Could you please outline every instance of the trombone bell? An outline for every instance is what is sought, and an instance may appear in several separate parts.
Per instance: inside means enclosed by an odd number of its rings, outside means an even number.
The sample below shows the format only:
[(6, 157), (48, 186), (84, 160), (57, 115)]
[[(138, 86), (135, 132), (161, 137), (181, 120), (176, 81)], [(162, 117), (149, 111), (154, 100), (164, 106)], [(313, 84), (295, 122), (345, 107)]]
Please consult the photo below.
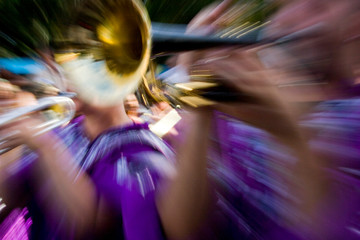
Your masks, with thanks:
[(76, 20), (77, 24), (70, 26), (66, 38), (54, 44), (61, 47), (57, 49), (56, 59), (64, 68), (70, 81), (70, 86), (78, 95), (80, 99), (93, 105), (102, 106), (109, 106), (118, 104), (130, 93), (135, 91), (141, 81), (149, 63), (151, 47), (151, 24), (146, 9), (140, 1), (136, 0), (118, 0), (114, 1), (92, 0), (86, 2), (77, 13)]

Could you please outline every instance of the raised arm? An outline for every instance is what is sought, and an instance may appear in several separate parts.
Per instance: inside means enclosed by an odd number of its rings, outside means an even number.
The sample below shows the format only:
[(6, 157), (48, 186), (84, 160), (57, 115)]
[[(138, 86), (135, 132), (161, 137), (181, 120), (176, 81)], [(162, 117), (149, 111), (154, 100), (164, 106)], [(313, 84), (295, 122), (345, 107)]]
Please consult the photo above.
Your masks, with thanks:
[(269, 70), (264, 68), (258, 59), (254, 50), (234, 49), (226, 49), (210, 52), (205, 56), (207, 63), (199, 66), (196, 68), (210, 69), (213, 74), (218, 77), (219, 81), (237, 91), (244, 96), (244, 101), (230, 104), (217, 104), (216, 109), (227, 114), (243, 121), (255, 127), (266, 131), (276, 138), (283, 146), (287, 147), (290, 152), (292, 157), (296, 160), (296, 165), (293, 170), (292, 175), (295, 185), (292, 189), (294, 194), (299, 200), (299, 205), (295, 206), (300, 212), (304, 213), (304, 217), (308, 219), (313, 218), (323, 193), (324, 183), (320, 169), (318, 165), (319, 161), (318, 157), (311, 151), (305, 135), (293, 113), (294, 111), (288, 102), (284, 101), (275, 84), (276, 80), (282, 76), (273, 70)]
[[(16, 134), (8, 138), (1, 145), (2, 150), (7, 147), (19, 146), (10, 151), (5, 154), (0, 155), (1, 167), (1, 194), (10, 205), (18, 203), (17, 193), (24, 193), (20, 190), (16, 191), (15, 186), (20, 186), (22, 181), (14, 178), (13, 174), (17, 174), (7, 170), (10, 166), (16, 164), (22, 168), (26, 169), (26, 176), (23, 175), (25, 170), (19, 172), (19, 178), (23, 178), (27, 181), (32, 180), (26, 184), (34, 184), (35, 194), (31, 197), (38, 196), (40, 192), (46, 192), (45, 196), (41, 196), (41, 203), (45, 208), (46, 213), (58, 219), (62, 219), (65, 217), (69, 227), (75, 226), (80, 232), (91, 226), (94, 222), (96, 208), (94, 187), (86, 174), (80, 171), (73, 158), (62, 141), (56, 134), (50, 132), (34, 137), (36, 131), (36, 127), (44, 121), (37, 113), (35, 113), (22, 120), (18, 120), (4, 126), (0, 126), (0, 136), (4, 137), (9, 134)], [(36, 104), (36, 99), (30, 93), (18, 91), (15, 94), (9, 87), (10, 83), (5, 83), (1, 85), (3, 90), (0, 95), (2, 96), (1, 103), (1, 111), (5, 112), (10, 109), (15, 110), (19, 106)], [(26, 145), (39, 155), (36, 161), (29, 163), (21, 162), (23, 159), (23, 146)], [(10, 107), (8, 103), (16, 103)], [(43, 191), (46, 189), (50, 189), (50, 191)]]
[(188, 120), (186, 132), (183, 141), (176, 150), (177, 162), (177, 172), (174, 178), (170, 182), (167, 189), (160, 198), (158, 205), (159, 211), (163, 226), (167, 235), (171, 239), (182, 239), (187, 237), (200, 227), (201, 224), (206, 218), (209, 208), (211, 192), (207, 170), (207, 151), (209, 147), (209, 136), (212, 120), (212, 112), (206, 109), (202, 109), (197, 112), (192, 114)]

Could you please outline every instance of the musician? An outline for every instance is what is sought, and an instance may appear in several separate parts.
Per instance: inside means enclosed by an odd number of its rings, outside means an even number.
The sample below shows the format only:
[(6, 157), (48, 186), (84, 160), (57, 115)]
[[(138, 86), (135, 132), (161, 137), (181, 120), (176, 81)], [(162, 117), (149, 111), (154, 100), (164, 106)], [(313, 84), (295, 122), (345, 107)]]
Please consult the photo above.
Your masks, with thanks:
[[(265, 68), (259, 53), (262, 48), (254, 49), (244, 49), (226, 48), (187, 54), (179, 57), (179, 63), (191, 70), (206, 70), (224, 81), (223, 82), (246, 96), (251, 96), (253, 101), (235, 104), (220, 104), (215, 108), (223, 113), (217, 115), (216, 121), (220, 135), (221, 155), (215, 155), (216, 162), (211, 166), (210, 172), (217, 184), (214, 188), (219, 197), (213, 209), (215, 220), (204, 223), (205, 238), (210, 239), (219, 236), (240, 239), (335, 239), (344, 238), (355, 239), (358, 226), (356, 218), (359, 181), (349, 173), (358, 171), (358, 127), (358, 100), (354, 94), (352, 79), (356, 78), (357, 61), (359, 12), (358, 2), (350, 1), (326, 1), (299, 0), (287, 2), (284, 6), (274, 17), (264, 36), (281, 37), (312, 26), (324, 25), (317, 35), (297, 41), (284, 47), (284, 52), (288, 53), (277, 66), (281, 69)], [(278, 89), (278, 84), (293, 81), (295, 77), (310, 80), (308, 88), (314, 92), (311, 99), (306, 95), (302, 95), (302, 101), (325, 101), (316, 107), (316, 102), (309, 103), (306, 114), (303, 109), (294, 108), (290, 101), (289, 95)], [(205, 24), (205, 29), (217, 28), (211, 22), (217, 18), (228, 1), (224, 1), (222, 5), (211, 12), (206, 10), (193, 21), (195, 30)], [(292, 79), (287, 79), (289, 62), (295, 62), (300, 65), (293, 66)], [(300, 111), (305, 121), (299, 122), (298, 115)], [(345, 197), (339, 197), (341, 191)], [(298, 88), (302, 94), (307, 93)]]
[[(211, 201), (206, 167), (207, 163), (205, 154), (208, 142), (208, 132), (211, 122), (211, 114), (206, 108), (197, 112), (188, 133), (186, 144), (179, 152), (178, 158), (179, 162), (178, 172), (170, 184), (171, 188), (165, 188), (163, 195), (153, 189), (153, 181), (159, 175), (167, 175), (169, 170), (159, 170), (149, 159), (136, 156), (137, 154), (156, 155), (156, 159), (162, 159), (167, 151), (140, 144), (146, 149), (139, 149), (137, 143), (126, 147), (133, 146), (134, 152), (124, 152), (117, 149), (119, 140), (131, 139), (132, 135), (127, 133), (134, 131), (136, 136), (142, 132), (143, 128), (131, 122), (124, 112), (123, 104), (110, 108), (100, 108), (85, 103), (81, 106), (86, 118), (76, 119), (64, 132), (56, 133), (51, 132), (36, 138), (30, 138), (32, 129), (28, 126), (39, 124), (37, 118), (31, 119), (24, 124), (20, 123), (16, 127), (22, 129), (22, 141), (34, 149), (39, 155), (36, 168), (37, 176), (32, 178), (36, 184), (46, 183), (48, 186), (44, 190), (49, 197), (38, 196), (39, 206), (56, 223), (63, 217), (66, 227), (60, 226), (62, 233), (57, 236), (69, 237), (68, 232), (62, 229), (75, 228), (78, 234), (90, 233), (94, 222), (97, 228), (113, 228), (105, 223), (108, 219), (119, 232), (119, 236), (134, 237), (149, 239), (163, 236), (161, 226), (169, 236), (186, 236), (195, 229), (199, 220), (203, 220)], [(230, 113), (260, 129), (266, 130), (293, 152), (294, 157), (312, 178), (299, 178), (305, 190), (317, 191), (316, 172), (311, 164), (314, 157), (309, 151), (295, 120), (288, 110), (287, 106), (267, 82), (272, 75), (265, 74), (259, 62), (251, 58), (251, 54), (231, 50), (229, 57), (220, 59), (216, 56), (227, 56), (229, 49), (206, 53), (206, 57), (214, 60), (205, 62), (202, 67), (211, 69), (239, 90), (247, 92), (258, 100), (252, 104), (218, 106), (219, 110)], [(316, 204), (318, 197), (312, 192), (304, 192), (303, 196), (313, 197)], [(76, 150), (66, 151), (66, 144), (72, 144)], [(61, 133), (70, 137), (62, 144)], [(77, 169), (77, 160), (86, 172)], [(156, 208), (154, 193), (160, 199)], [(312, 211), (314, 204), (311, 198), (308, 203)], [(223, 235), (203, 235), (204, 238), (221, 236)], [(256, 232), (251, 232), (250, 237), (257, 237)], [(145, 136), (152, 135), (145, 129)], [(158, 214), (163, 223), (159, 223)], [(264, 118), (272, 123), (262, 121)], [(250, 69), (252, 74), (246, 74)], [(243, 228), (248, 229), (245, 223)], [(239, 62), (243, 64), (240, 69)], [(257, 87), (263, 85), (267, 88)], [(159, 160), (154, 162), (167, 162)], [(245, 85), (243, 81), (250, 85)], [(121, 224), (122, 228), (117, 227)]]
[[(43, 120), (41, 114), (36, 113), (28, 117), (1, 128), (1, 135), (16, 131), (16, 137), (7, 141), (6, 146), (25, 144), (29, 147), (20, 150), (20, 158), (13, 165), (2, 170), (2, 195), (9, 208), (20, 206), (27, 206), (32, 222), (30, 233), (30, 239), (43, 239), (100, 238), (161, 239), (165, 237), (163, 229), (168, 233), (182, 232), (181, 224), (187, 225), (192, 223), (182, 221), (184, 209), (206, 209), (207, 182), (197, 181), (198, 177), (203, 180), (205, 159), (205, 149), (207, 136), (205, 131), (209, 128), (207, 111), (197, 113), (181, 155), (177, 156), (181, 166), (176, 175), (173, 166), (174, 154), (167, 145), (149, 131), (147, 124), (136, 124), (127, 116), (122, 102), (115, 106), (107, 107), (94, 106), (79, 99), (75, 99), (78, 109), (84, 115), (77, 118), (64, 128), (59, 129), (34, 137), (35, 129)], [(165, 179), (174, 179), (160, 188), (160, 183)], [(181, 225), (173, 230), (162, 223), (170, 223), (174, 226)], [(200, 214), (191, 214), (195, 222)], [(188, 202), (189, 197), (194, 198), (196, 204)], [(1, 92), (3, 97), (9, 95), (8, 91)], [(199, 166), (193, 167), (194, 161)], [(24, 199), (25, 203), (17, 202)]]
[[(358, 190), (360, 186), (358, 177), (351, 172), (357, 172), (360, 166), (359, 162), (358, 141), (360, 130), (357, 126), (359, 99), (357, 88), (354, 84), (358, 74), (357, 70), (359, 62), (358, 53), (359, 43), (358, 39), (359, 29), (359, 1), (299, 1), (288, 6), (287, 10), (278, 15), (274, 20), (274, 27), (279, 29), (271, 33), (279, 36), (303, 28), (312, 24), (320, 23), (323, 27), (318, 37), (306, 39), (297, 45), (289, 46), (288, 50), (302, 62), (311, 62), (308, 67), (318, 78), (318, 82), (323, 83), (322, 87), (317, 89), (318, 95), (322, 97), (319, 104), (314, 104), (302, 118), (301, 124), (304, 128), (304, 132), (309, 140), (309, 145), (316, 158), (326, 180), (323, 188), (319, 206), (316, 210), (314, 234), (319, 239), (343, 238), (354, 239), (359, 238), (356, 232), (359, 228), (359, 222), (355, 213), (359, 211), (357, 205), (359, 198)], [(303, 9), (306, 20), (296, 25), (292, 25), (291, 21), (299, 20), (301, 12), (294, 13), (295, 9)], [(319, 9), (316, 14), (313, 9)]]

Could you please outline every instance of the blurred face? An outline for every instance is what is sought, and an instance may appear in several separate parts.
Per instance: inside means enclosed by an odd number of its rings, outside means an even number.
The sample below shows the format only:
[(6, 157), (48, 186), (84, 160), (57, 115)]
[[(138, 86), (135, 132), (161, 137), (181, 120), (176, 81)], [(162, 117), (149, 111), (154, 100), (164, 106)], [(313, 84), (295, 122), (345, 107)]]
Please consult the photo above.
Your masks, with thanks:
[[(341, 31), (343, 27), (346, 23), (345, 19), (351, 7), (351, 0), (296, 0), (288, 2), (273, 18), (271, 25), (265, 30), (265, 36), (271, 38), (278, 38), (312, 27), (315, 31), (311, 36), (289, 43), (270, 49), (264, 51), (262, 56), (269, 56), (267, 62), (272, 67), (282, 67), (293, 72), (301, 71), (318, 79), (315, 80), (322, 80), (329, 77), (330, 71), (333, 71), (334, 62), (338, 61), (338, 52), (343, 42)], [(277, 53), (277, 57), (270, 58), (276, 56)]]
[(125, 109), (128, 114), (137, 114), (137, 113), (139, 109), (139, 103), (135, 95), (136, 94), (131, 94), (127, 96), (124, 102)]
[(346, 24), (342, 30), (343, 41), (342, 45), (342, 49), (340, 57), (341, 59), (341, 67), (349, 72), (348, 78), (360, 77), (360, 56), (359, 52), (360, 46), (360, 11), (356, 11), (348, 15), (347, 19)]

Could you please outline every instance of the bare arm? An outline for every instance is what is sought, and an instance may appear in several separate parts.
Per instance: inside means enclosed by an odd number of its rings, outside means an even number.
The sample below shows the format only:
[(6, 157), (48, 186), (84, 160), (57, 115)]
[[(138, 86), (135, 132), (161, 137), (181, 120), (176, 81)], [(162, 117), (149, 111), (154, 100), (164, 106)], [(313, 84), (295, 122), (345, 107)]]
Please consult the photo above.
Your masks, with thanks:
[(279, 76), (276, 72), (265, 69), (258, 60), (254, 52), (241, 49), (224, 50), (208, 54), (209, 59), (216, 59), (215, 56), (228, 56), (220, 60), (211, 61), (203, 67), (209, 69), (225, 83), (229, 85), (248, 98), (249, 101), (229, 104), (219, 104), (216, 106), (218, 110), (228, 114), (258, 128), (266, 131), (273, 135), (278, 141), (289, 149), (293, 158), (297, 159), (297, 163), (292, 173), (295, 185), (292, 188), (294, 194), (300, 199), (299, 204), (296, 206), (300, 212), (304, 213), (304, 217), (308, 220), (313, 218), (324, 190), (325, 181), (318, 165), (319, 161), (318, 157), (311, 151), (303, 132), (300, 127), (291, 107), (282, 97), (273, 83)]
[[(197, 109), (193, 114), (193, 121), (186, 126), (184, 142), (176, 148), (177, 159), (177, 174), (171, 181), (167, 189), (161, 197), (158, 203), (158, 207), (163, 226), (167, 235), (171, 239), (185, 239), (190, 236), (199, 228), (206, 218), (211, 202), (211, 190), (207, 172), (207, 154), (209, 146), (209, 134), (212, 123), (212, 110), (206, 109)], [(233, 0), (224, 0), (218, 5), (211, 5), (202, 11), (189, 23), (187, 32), (193, 32), (206, 34), (211, 32), (216, 28), (215, 23), (220, 16), (225, 13), (232, 4)], [(198, 57), (198, 53), (194, 52), (190, 52), (178, 55), (177, 64), (187, 68), (191, 66)]]
[[(34, 169), (31, 165), (31, 170), (26, 168), (26, 173), (31, 174), (30, 178), (35, 177), (36, 190), (43, 190), (42, 187), (47, 184), (49, 188), (47, 202), (44, 206), (49, 206), (47, 210), (59, 217), (63, 215), (68, 216), (69, 223), (82, 227), (88, 226), (93, 220), (95, 209), (95, 195), (94, 187), (86, 175), (81, 172), (75, 180), (75, 174), (79, 172), (71, 155), (62, 142), (55, 134), (47, 133), (37, 137), (32, 137), (37, 125), (43, 121), (37, 114), (33, 114), (27, 119), (15, 121), (5, 126), (0, 126), (0, 137), (6, 136), (10, 133), (14, 137), (6, 138), (5, 142), (1, 144), (0, 149), (8, 147), (20, 146), (0, 156), (0, 169), (1, 173), (0, 182), (0, 188), (2, 196), (9, 198), (9, 202), (16, 204), (19, 199), (11, 196), (10, 192), (16, 194), (24, 192), (14, 190), (14, 185), (21, 185), (24, 179), (14, 182), (5, 181), (9, 178), (13, 179), (7, 169), (9, 165), (13, 164), (17, 161), (21, 161), (22, 153), (22, 145), (26, 144), (39, 154), (39, 158), (35, 165)], [(36, 104), (36, 100), (33, 94), (21, 91), (15, 88), (8, 82), (0, 82), (0, 112), (13, 111), (18, 107)], [(9, 74), (11, 79), (16, 79), (20, 76)], [(21, 172), (19, 178), (24, 178)], [(35, 173), (31, 172), (34, 170), (38, 171)], [(19, 134), (13, 135), (16, 131)]]
[(33, 139), (30, 145), (38, 153), (39, 157), (37, 164), (37, 176), (40, 176), (35, 181), (36, 186), (41, 186), (43, 182), (46, 182), (51, 190), (48, 192), (48, 196), (46, 200), (49, 208), (45, 210), (59, 217), (65, 215), (70, 227), (76, 227), (79, 234), (91, 228), (95, 221), (96, 203), (96, 199), (95, 188), (92, 182), (86, 174), (80, 171), (73, 160), (71, 155), (62, 142), (55, 134), (48, 133)]
[[(22, 121), (16, 122), (4, 129), (0, 129), (1, 134), (19, 129), (20, 134), (16, 135), (16, 137), (8, 140), (5, 145), (12, 146), (16, 146), (20, 144), (25, 144), (38, 154), (38, 159), (33, 163), (29, 173), (30, 180), (34, 187), (35, 193), (41, 193), (41, 195), (32, 193), (37, 197), (44, 209), (45, 213), (53, 218), (66, 221), (65, 227), (75, 228), (78, 234), (80, 234), (94, 224), (96, 208), (96, 201), (95, 188), (86, 174), (81, 172), (75, 162), (72, 156), (57, 135), (51, 132), (46, 133), (36, 137), (33, 137), (35, 127), (39, 123), (39, 119), (34, 116)], [(12, 189), (12, 185), (8, 186), (2, 186), (2, 193), (6, 195), (7, 189)], [(17, 161), (21, 161), (20, 157)]]
[(182, 145), (177, 150), (177, 159), (178, 163), (177, 174), (171, 181), (168, 188), (161, 197), (158, 206), (162, 222), (167, 236), (172, 239), (185, 238), (189, 236), (193, 231), (197, 229), (206, 215), (209, 205), (210, 196), (209, 189), (209, 185), (207, 173), (207, 151), (209, 143), (209, 131), (211, 124), (211, 113), (206, 110), (200, 110), (200, 112), (194, 113), (193, 120), (186, 131), (186, 136)]

